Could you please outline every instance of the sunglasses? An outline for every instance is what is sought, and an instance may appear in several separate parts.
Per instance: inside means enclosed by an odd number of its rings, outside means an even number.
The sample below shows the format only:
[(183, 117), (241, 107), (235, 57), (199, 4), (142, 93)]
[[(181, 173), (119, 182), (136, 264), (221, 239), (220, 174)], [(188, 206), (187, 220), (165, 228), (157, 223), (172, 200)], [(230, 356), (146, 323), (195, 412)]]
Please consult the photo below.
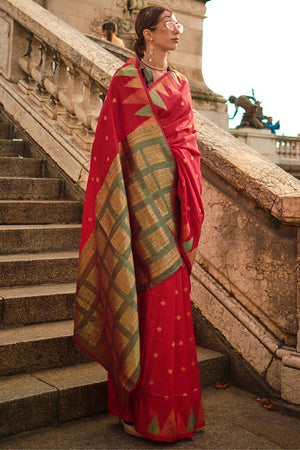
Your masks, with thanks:
[(177, 30), (180, 34), (184, 32), (183, 31), (184, 28), (182, 24), (173, 22), (174, 21), (166, 21), (165, 24), (167, 28), (171, 31), (175, 31), (176, 27), (177, 29)]
[(175, 31), (176, 28), (177, 30), (180, 34), (184, 32), (183, 31), (184, 28), (182, 24), (173, 22), (174, 21), (166, 21), (164, 23), (168, 30), (173, 31), (171, 32)]

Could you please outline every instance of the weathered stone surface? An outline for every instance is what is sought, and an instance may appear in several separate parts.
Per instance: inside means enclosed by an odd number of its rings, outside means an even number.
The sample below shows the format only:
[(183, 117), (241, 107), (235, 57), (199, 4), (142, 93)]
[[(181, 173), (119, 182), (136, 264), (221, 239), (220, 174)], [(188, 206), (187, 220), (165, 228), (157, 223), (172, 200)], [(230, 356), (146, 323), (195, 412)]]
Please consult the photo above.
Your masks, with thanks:
[(13, 141), (5, 139), (0, 139), (0, 156), (3, 157), (19, 157), (24, 155), (25, 148), (24, 147), (24, 142), (21, 140), (17, 141)]
[(0, 288), (0, 311), (2, 304), (3, 310), (1, 317), (1, 326), (12, 326), (41, 323), (46, 322), (53, 322), (61, 320), (73, 319), (74, 315), (74, 307), (76, 287), (76, 283), (60, 283), (62, 284), (25, 286), (9, 288)]
[(30, 375), (20, 375), (15, 377), (5, 378), (1, 378), (0, 383), (0, 408), (1, 412), (0, 431), (0, 437), (33, 429), (39, 427), (55, 423), (57, 414), (56, 410), (57, 396), (56, 389), (51, 386), (44, 383), (35, 378)]
[(70, 223), (74, 222), (78, 224), (81, 220), (82, 214), (82, 203), (78, 201), (46, 201), (48, 202), (40, 201), (33, 201), (25, 202), (21, 200), (19, 201), (12, 201), (2, 200), (0, 203), (0, 224), (37, 224), (66, 223)]
[(281, 390), (281, 375), (282, 361), (276, 358), (274, 358), (271, 363), (267, 370), (266, 377), (266, 381), (278, 392), (282, 391)]
[[(30, 375), (17, 375), (6, 378), (0, 378), (0, 403), (1, 413), (11, 411), (3, 428), (0, 420), (0, 436), (16, 433), (49, 424), (55, 424), (105, 412), (107, 408), (107, 372), (96, 362), (88, 362), (76, 365), (34, 372)], [(227, 379), (227, 358), (222, 354), (198, 347), (197, 352), (199, 367), (203, 377), (202, 387), (206, 382), (210, 385), (218, 381)], [(13, 413), (19, 419), (19, 423), (15, 423)], [(213, 369), (210, 379), (206, 378), (212, 368)], [(70, 364), (70, 359), (65, 362)], [(36, 409), (31, 412), (32, 407)]]
[(35, 373), (35, 377), (44, 382), (54, 387), (59, 391), (58, 406), (58, 421), (62, 422), (101, 413), (107, 410), (107, 373), (98, 363), (92, 362), (82, 365)]
[(14, 200), (19, 198), (24, 199), (34, 200), (41, 199), (48, 200), (59, 199), (61, 196), (62, 187), (61, 184), (61, 180), (55, 179), (57, 180), (34, 178), (29, 179), (23, 178), (0, 178), (0, 199), (10, 199)]
[(61, 367), (87, 361), (91, 359), (76, 346), (72, 338), (73, 330), (73, 321), (63, 321), (34, 325), (28, 325), (25, 327), (11, 328), (0, 330), (0, 345), (1, 357), (0, 376), (4, 376), (35, 371), (50, 368)]
[(7, 73), (9, 61), (9, 37), (10, 25), (11, 25), (8, 21), (9, 19), (2, 17), (4, 16), (2, 12), (0, 10), (0, 72), (5, 73)]
[(29, 285), (49, 283), (72, 282), (76, 279), (78, 260), (78, 252), (56, 252), (54, 253), (38, 253), (14, 255), (0, 255), (0, 282), (2, 287), (12, 286)]
[[(199, 284), (199, 277), (197, 266), (193, 272), (191, 298), (193, 302), (200, 310), (206, 318), (216, 329), (220, 330), (225, 338), (259, 374), (263, 375), (272, 359), (272, 351), (265, 347), (266, 342), (259, 338), (260, 329), (257, 323), (251, 323), (251, 317), (247, 324), (247, 319), (242, 320), (244, 316), (236, 317), (236, 311), (230, 311), (224, 303), (226, 294), (221, 292), (220, 288), (215, 287), (214, 291), (211, 290), (211, 284), (207, 290), (201, 281)], [(276, 344), (271, 341), (269, 336), (269, 346), (276, 350)], [(249, 330), (251, 324), (252, 329)], [(243, 312), (241, 307), (241, 314)]]
[(255, 203), (239, 200), (233, 192), (224, 192), (222, 184), (217, 187), (216, 183), (211, 183), (209, 173), (207, 178), (204, 169), (204, 199), (206, 214), (197, 256), (197, 260), (238, 299), (254, 314), (270, 327), (269, 321), (273, 322), (272, 330), (281, 338), (282, 334), (286, 334), (286, 343), (291, 335), (296, 335), (297, 329), (297, 318), (296, 314), (297, 306), (297, 241), (294, 228), (281, 226), (277, 229), (277, 222), (271, 223), (272, 217), (258, 209)]
[(4, 176), (9, 177), (9, 176), (14, 177), (25, 177), (30, 176), (38, 178), (42, 176), (42, 160), (37, 158), (17, 158), (12, 157), (8, 158), (0, 158), (0, 177)]
[[(206, 388), (203, 392), (204, 413), (206, 425), (202, 432), (196, 432), (192, 439), (185, 439), (172, 445), (172, 448), (189, 449), (222, 449), (226, 450), (235, 449), (278, 449), (295, 449), (299, 447), (300, 423), (296, 418), (287, 416), (277, 411), (271, 411), (263, 408), (257, 397), (231, 387), (224, 390), (217, 390), (213, 388)], [(51, 448), (68, 449), (80, 448), (85, 449), (123, 449), (130, 448), (139, 450), (153, 448), (169, 448), (171, 447), (144, 439), (128, 437), (118, 422), (118, 419), (107, 414), (100, 414), (99, 416), (76, 421), (58, 426), (47, 427), (40, 430), (6, 438), (0, 442), (0, 449), (47, 449)]]
[(281, 371), (281, 387), (282, 385), (281, 393), (283, 398), (287, 401), (295, 404), (300, 405), (300, 370), (295, 368), (289, 367), (283, 365)]
[(0, 226), (0, 242), (1, 254), (9, 254), (41, 252), (70, 251), (79, 249), (81, 226), (80, 224), (61, 224), (45, 225), (18, 225)]
[(200, 374), (201, 384), (202, 387), (209, 386), (214, 386), (216, 382), (227, 382), (229, 379), (228, 357), (224, 354), (200, 347), (197, 347), (197, 356)]

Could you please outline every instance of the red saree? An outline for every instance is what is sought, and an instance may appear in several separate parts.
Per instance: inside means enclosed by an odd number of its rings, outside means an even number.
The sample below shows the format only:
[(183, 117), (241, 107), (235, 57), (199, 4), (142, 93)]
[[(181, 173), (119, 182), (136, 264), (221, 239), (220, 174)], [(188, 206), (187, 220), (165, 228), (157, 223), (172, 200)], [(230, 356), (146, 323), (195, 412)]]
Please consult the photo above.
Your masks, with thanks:
[(104, 366), (109, 372), (109, 412), (135, 423), (136, 430), (145, 437), (168, 442), (193, 435), (195, 429), (204, 426), (199, 376), (189, 294), (190, 290), (189, 276), (200, 236), (203, 214), (201, 191), (200, 157), (193, 122), (190, 91), (186, 78), (178, 72), (168, 72), (147, 89), (137, 60), (131, 58), (113, 77), (99, 119), (92, 151), (90, 172), (85, 201), (78, 271), (74, 336), (75, 342)]

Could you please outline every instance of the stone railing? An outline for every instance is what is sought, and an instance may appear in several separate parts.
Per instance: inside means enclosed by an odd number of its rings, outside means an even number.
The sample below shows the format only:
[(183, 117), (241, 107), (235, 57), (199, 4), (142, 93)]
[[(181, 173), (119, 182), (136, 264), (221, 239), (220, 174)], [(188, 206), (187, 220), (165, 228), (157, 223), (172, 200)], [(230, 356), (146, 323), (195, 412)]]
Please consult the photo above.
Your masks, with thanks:
[(275, 161), (277, 165), (300, 180), (300, 137), (289, 137), (283, 136), (277, 138), (276, 143), (276, 157)]
[[(5, 79), (15, 83), (5, 87), (6, 91), (3, 95), (19, 99), (29, 114), (26, 127), (41, 146), (48, 138), (30, 118), (36, 114), (43, 118), (43, 126), (48, 132), (50, 155), (60, 166), (64, 165), (68, 175), (84, 189), (87, 177), (89, 164), (89, 155), (102, 103), (112, 75), (122, 62), (110, 52), (75, 30), (33, 2), (21, 0), (8, 1), (4, 0), (0, 5), (1, 44), (0, 49), (0, 71)], [(63, 153), (54, 149), (58, 141), (64, 149)], [(115, 54), (119, 51), (116, 47)], [(124, 60), (126, 56), (122, 54)]]
[(230, 129), (232, 135), (253, 148), (283, 169), (299, 179), (300, 177), (300, 137), (295, 137), (279, 136), (271, 134), (270, 130), (249, 128)]
[(294, 159), (299, 159), (300, 161), (300, 135), (299, 137), (295, 137), (277, 136), (276, 139), (276, 154), (280, 159), (282, 158), (287, 159), (285, 158)]
[[(192, 276), (192, 298), (195, 309), (195, 328), (205, 346), (205, 336), (201, 333), (203, 322), (208, 323), (251, 369), (289, 401), (300, 404), (299, 378), (300, 374), (300, 285), (299, 281), (300, 227), (300, 182), (245, 144), (195, 112), (195, 123), (198, 134), (198, 143), (202, 153), (203, 193), (206, 215), (201, 239)], [(122, 61), (30, 0), (0, 0), (0, 101), (4, 107), (71, 179), (84, 190), (89, 168), (90, 150), (99, 111), (111, 77)]]

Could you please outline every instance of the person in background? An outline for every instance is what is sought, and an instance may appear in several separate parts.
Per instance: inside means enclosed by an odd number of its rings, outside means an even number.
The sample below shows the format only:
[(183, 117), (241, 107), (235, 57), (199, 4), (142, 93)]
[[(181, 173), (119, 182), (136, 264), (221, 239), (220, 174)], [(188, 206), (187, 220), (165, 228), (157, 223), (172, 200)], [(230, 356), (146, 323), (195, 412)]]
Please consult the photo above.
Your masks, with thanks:
[(123, 40), (118, 37), (117, 36), (117, 27), (115, 23), (113, 22), (107, 22), (102, 25), (102, 32), (104, 40), (105, 40), (109, 41), (119, 46), (124, 48), (125, 46)]
[(137, 56), (130, 59), (113, 75), (100, 115), (93, 145), (84, 209), (77, 282), (74, 339), (78, 345), (100, 363), (108, 372), (108, 412), (120, 418), (126, 433), (158, 441), (173, 442), (192, 435), (204, 425), (201, 390), (190, 298), (190, 275), (197, 249), (204, 216), (202, 198), (202, 179), (189, 83), (185, 76), (169, 67), (167, 58), (170, 51), (176, 50), (183, 27), (169, 8), (150, 6), (140, 10), (135, 22), (136, 38), (134, 47)]
[(276, 134), (276, 130), (279, 130), (280, 128), (280, 123), (279, 119), (274, 125), (273, 122), (273, 118), (271, 117), (269, 117), (266, 123), (266, 128), (271, 130), (272, 135), (273, 134)]

